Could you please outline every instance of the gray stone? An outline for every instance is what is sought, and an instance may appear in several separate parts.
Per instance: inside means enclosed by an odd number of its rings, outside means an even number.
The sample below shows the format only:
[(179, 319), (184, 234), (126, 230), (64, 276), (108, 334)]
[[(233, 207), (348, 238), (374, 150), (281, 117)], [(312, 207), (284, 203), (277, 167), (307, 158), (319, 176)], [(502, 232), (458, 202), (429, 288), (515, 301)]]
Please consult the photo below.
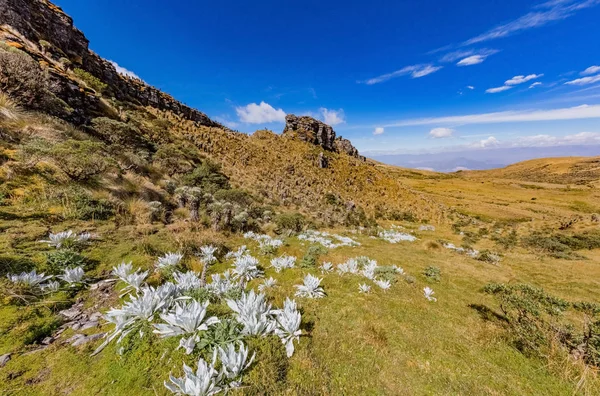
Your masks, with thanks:
[(75, 347), (81, 346), (87, 344), (87, 343), (95, 341), (104, 337), (106, 333), (100, 333), (88, 336), (84, 336), (74, 341), (71, 345)]
[(96, 327), (98, 327), (99, 323), (96, 321), (89, 321), (85, 323), (84, 323), (80, 328), (81, 331)]
[(9, 353), (5, 354), (0, 356), (0, 368), (4, 367), (11, 359), (11, 354)]
[(65, 341), (65, 344), (71, 344), (71, 345), (81, 338), (85, 338), (86, 337), (82, 334), (76, 334), (74, 335)]
[(59, 312), (59, 314), (65, 317), (65, 318), (73, 320), (74, 319), (81, 315), (81, 310), (77, 307), (75, 306), (68, 309)]
[(54, 340), (54, 338), (52, 337), (47, 337), (43, 339), (41, 343), (44, 345), (48, 345), (52, 343)]

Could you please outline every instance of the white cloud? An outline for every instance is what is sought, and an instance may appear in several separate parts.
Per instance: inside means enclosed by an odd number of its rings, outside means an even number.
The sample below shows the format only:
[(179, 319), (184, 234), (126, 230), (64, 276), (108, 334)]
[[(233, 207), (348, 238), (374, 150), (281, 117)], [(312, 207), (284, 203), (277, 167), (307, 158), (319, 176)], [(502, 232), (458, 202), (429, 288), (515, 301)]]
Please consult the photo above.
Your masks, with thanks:
[(260, 104), (252, 103), (242, 107), (236, 107), (236, 112), (239, 117), (241, 122), (245, 123), (254, 124), (281, 122), (285, 122), (286, 113), (281, 109), (276, 109), (263, 101)]
[(535, 87), (538, 86), (542, 85), (542, 83), (540, 82), (535, 82), (529, 86), (530, 89)]
[(453, 136), (454, 130), (449, 128), (433, 128), (429, 133), (430, 137), (438, 139), (439, 138), (448, 138)]
[(459, 61), (456, 66), (469, 66), (479, 64), (484, 62), (486, 58), (484, 56), (480, 55), (473, 55)]
[(118, 73), (125, 76), (133, 78), (140, 79), (140, 77), (133, 72), (123, 67), (122, 67), (115, 62), (111, 60), (107, 61), (112, 64), (115, 68)]
[(600, 105), (583, 105), (577, 107), (542, 110), (509, 111), (477, 114), (454, 116), (438, 117), (403, 120), (383, 126), (386, 127), (399, 127), (429, 125), (474, 125), (519, 122), (552, 121), (563, 120), (586, 119), (593, 119), (600, 118)]
[(384, 128), (382, 127), (376, 127), (373, 133), (373, 135), (380, 135), (384, 133)]
[(467, 86), (466, 88), (470, 90), (474, 90), (476, 88), (473, 86)]
[(474, 144), (473, 143), (473, 147), (487, 148), (492, 147), (497, 147), (501, 144), (500, 143), (495, 137), (491, 136), (478, 142)]
[(471, 45), (509, 36), (526, 30), (543, 26), (551, 22), (565, 19), (570, 17), (580, 10), (600, 4), (600, 0), (550, 0), (536, 7), (537, 9), (528, 13), (513, 21), (496, 27), (478, 36), (472, 38), (461, 44), (464, 46)]
[(531, 74), (526, 76), (522, 75), (519, 75), (512, 78), (506, 81), (505, 84), (510, 86), (514, 85), (518, 85), (533, 80), (543, 77), (543, 74)]
[(504, 86), (500, 87), (492, 88), (486, 90), (486, 93), (499, 93), (508, 90), (512, 88), (511, 86)]
[(345, 115), (343, 109), (336, 110), (332, 110), (325, 108), (319, 108), (321, 113), (324, 121), (327, 125), (334, 126), (340, 124), (345, 123)]
[(479, 50), (469, 49), (461, 50), (450, 52), (444, 55), (440, 60), (440, 62), (454, 62), (460, 60), (461, 62), (466, 59), (470, 58), (474, 58), (472, 61), (479, 59), (482, 61), (477, 63), (483, 62), (486, 58), (501, 51), (494, 49), (490, 49), (484, 48)]
[(568, 85), (586, 85), (598, 82), (600, 82), (600, 73), (599, 75), (586, 77), (581, 78), (566, 82), (565, 84)]
[(362, 82), (363, 83), (368, 85), (372, 85), (384, 82), (397, 77), (408, 75), (410, 74), (412, 78), (419, 78), (433, 73), (443, 68), (440, 66), (434, 66), (431, 64), (421, 64), (417, 65), (408, 66), (396, 71), (378, 76)]
[(580, 73), (582, 75), (590, 75), (598, 73), (600, 73), (600, 66), (590, 66), (585, 70)]

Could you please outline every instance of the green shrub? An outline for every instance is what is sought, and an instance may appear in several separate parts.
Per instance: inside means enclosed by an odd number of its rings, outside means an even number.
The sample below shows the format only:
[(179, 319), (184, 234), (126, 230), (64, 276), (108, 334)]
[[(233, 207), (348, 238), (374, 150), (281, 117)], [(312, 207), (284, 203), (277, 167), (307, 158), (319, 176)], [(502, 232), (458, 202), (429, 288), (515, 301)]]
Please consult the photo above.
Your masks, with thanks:
[(517, 246), (518, 240), (517, 230), (513, 229), (510, 232), (501, 234), (494, 233), (491, 238), (494, 242), (505, 250), (510, 250)]
[(184, 176), (182, 179), (183, 184), (187, 186), (199, 187), (205, 192), (213, 194), (219, 190), (228, 189), (230, 188), (228, 177), (221, 172), (221, 165), (210, 160), (206, 159), (188, 175)]
[(549, 234), (543, 232), (537, 231), (521, 239), (521, 241), (524, 246), (529, 248), (546, 254), (552, 257), (568, 259), (579, 259), (583, 257), (573, 251), (578, 250), (590, 250), (600, 248), (600, 231), (595, 230), (585, 232), (578, 234), (565, 234), (561, 233)]
[(72, 249), (58, 249), (47, 254), (46, 267), (46, 271), (51, 274), (58, 274), (63, 272), (65, 268), (72, 268), (80, 266), (85, 267), (88, 263), (87, 259), (76, 251)]
[(301, 232), (303, 229), (306, 222), (305, 218), (302, 214), (298, 213), (283, 213), (276, 216), (274, 220), (276, 227), (275, 231), (278, 235), (286, 232), (291, 233)]
[(149, 151), (152, 150), (151, 144), (143, 137), (138, 129), (128, 124), (105, 117), (99, 117), (92, 120), (92, 127), (100, 139), (111, 145), (115, 145)]
[(40, 107), (43, 103), (46, 96), (48, 83), (46, 74), (41, 69), (38, 63), (33, 60), (29, 55), (21, 51), (14, 49), (10, 51), (0, 48), (0, 90), (5, 93), (19, 104), (28, 107)]
[(79, 141), (70, 139), (66, 141), (55, 145), (48, 151), (50, 156), (56, 164), (67, 176), (76, 181), (88, 181), (101, 174), (107, 170), (112, 164), (111, 162), (103, 152), (103, 145), (90, 141)]
[(552, 319), (562, 315), (568, 309), (570, 304), (564, 300), (547, 294), (543, 289), (521, 284), (516, 285), (496, 284), (487, 284), (483, 291), (495, 297), (505, 318), (511, 340), (514, 346), (524, 354), (532, 356), (543, 356), (550, 342), (554, 337), (559, 327)]
[(327, 249), (321, 245), (311, 245), (308, 249), (306, 253), (303, 257), (300, 263), (300, 267), (305, 268), (316, 268), (319, 257), (327, 253)]
[(74, 74), (84, 82), (89, 88), (93, 89), (96, 93), (101, 94), (105, 91), (108, 86), (99, 79), (88, 72), (79, 68), (74, 68)]
[(172, 144), (167, 144), (159, 147), (153, 157), (153, 162), (170, 176), (177, 174), (182, 174), (190, 172), (194, 169), (194, 165), (176, 145)]
[(431, 281), (437, 282), (441, 281), (441, 269), (437, 267), (433, 266), (429, 266), (424, 270), (423, 275)]
[(477, 260), (488, 263), (496, 265), (500, 262), (501, 259), (499, 255), (488, 250), (482, 250), (477, 257)]

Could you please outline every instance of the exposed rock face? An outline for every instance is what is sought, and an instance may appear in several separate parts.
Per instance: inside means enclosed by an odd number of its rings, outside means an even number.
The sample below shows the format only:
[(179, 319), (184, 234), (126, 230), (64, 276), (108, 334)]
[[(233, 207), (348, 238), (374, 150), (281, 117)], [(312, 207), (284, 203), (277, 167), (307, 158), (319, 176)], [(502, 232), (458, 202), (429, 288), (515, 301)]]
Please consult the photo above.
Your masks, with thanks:
[(286, 125), (283, 134), (289, 136), (293, 134), (303, 141), (316, 145), (318, 145), (329, 151), (334, 151), (334, 142), (336, 135), (332, 127), (309, 116), (301, 116), (299, 117), (291, 114), (286, 116)]
[[(169, 95), (136, 79), (120, 75), (112, 64), (90, 51), (88, 47), (89, 42), (82, 32), (74, 27), (72, 18), (67, 15), (57, 6), (46, 0), (0, 0), (0, 39), (12, 43), (19, 48), (29, 53), (41, 62), (50, 65), (50, 75), (57, 90), (55, 94), (65, 101), (78, 112), (83, 112), (89, 109), (94, 110), (96, 98), (79, 98), (73, 104), (73, 98), (79, 96), (76, 91), (86, 91), (77, 86), (73, 87), (73, 83), (59, 61), (61, 59), (68, 59), (74, 67), (80, 68), (95, 76), (108, 85), (109, 94), (121, 101), (129, 101), (140, 105), (156, 107), (161, 110), (169, 110), (199, 124), (227, 129), (218, 123), (211, 120), (204, 114), (177, 101)], [(51, 48), (44, 48), (40, 41), (50, 42)], [(93, 97), (91, 92), (83, 93)]]
[(290, 114), (286, 116), (286, 125), (283, 132), (283, 136), (294, 137), (306, 142), (323, 147), (326, 150), (340, 153), (344, 153), (357, 158), (361, 158), (356, 148), (352, 146), (350, 141), (341, 137), (336, 137), (336, 134), (332, 127), (320, 121), (308, 116), (297, 116)]

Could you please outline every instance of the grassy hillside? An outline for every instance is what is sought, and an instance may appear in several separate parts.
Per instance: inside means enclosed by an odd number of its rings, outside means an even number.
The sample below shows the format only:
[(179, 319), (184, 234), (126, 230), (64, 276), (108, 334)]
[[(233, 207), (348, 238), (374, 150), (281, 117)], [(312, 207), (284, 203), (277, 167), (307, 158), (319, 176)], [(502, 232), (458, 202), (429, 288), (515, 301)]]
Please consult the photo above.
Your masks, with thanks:
[[(342, 154), (263, 130), (250, 135), (233, 132), (141, 82), (94, 72), (104, 64), (94, 54), (86, 61), (55, 56), (60, 49), (48, 41), (37, 43), (4, 26), (11, 39), (0, 47), (0, 393), (11, 395), (170, 394), (189, 365), (204, 381), (196, 381), (188, 369), (187, 382), (214, 387), (197, 394), (298, 395), (410, 395), (433, 394), (496, 395), (596, 395), (600, 393), (600, 196), (597, 158), (532, 160), (500, 170), (443, 174), (398, 168)], [(58, 8), (36, 0), (42, 9), (68, 19)]]

